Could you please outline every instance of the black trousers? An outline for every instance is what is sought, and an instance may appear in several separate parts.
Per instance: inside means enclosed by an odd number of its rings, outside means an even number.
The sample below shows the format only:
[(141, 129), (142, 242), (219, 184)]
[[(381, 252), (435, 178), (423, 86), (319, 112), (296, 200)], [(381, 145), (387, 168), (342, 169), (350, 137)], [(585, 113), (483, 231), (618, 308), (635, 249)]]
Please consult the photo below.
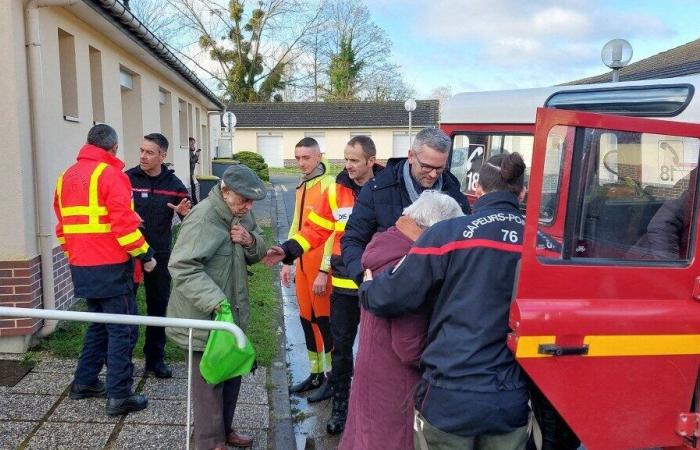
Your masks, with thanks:
[(360, 314), (359, 299), (357, 295), (346, 294), (337, 292), (334, 288), (330, 298), (331, 304), (330, 323), (334, 346), (331, 354), (332, 362), (332, 379), (335, 384), (345, 384), (349, 385), (353, 374), (353, 345), (357, 332), (360, 319)]
[(197, 197), (196, 186), (193, 175), (191, 175), (190, 178), (191, 199), (192, 204), (195, 205), (200, 201)]
[[(144, 272), (144, 282), (146, 298), (147, 315), (155, 317), (165, 317), (167, 309), (170, 293), (171, 277), (168, 270), (168, 265), (170, 253), (156, 253), (155, 257), (157, 264), (155, 268), (152, 272)], [(163, 361), (164, 355), (164, 348), (166, 340), (165, 331), (164, 327), (156, 327), (146, 326), (145, 343), (143, 349), (147, 367)]]

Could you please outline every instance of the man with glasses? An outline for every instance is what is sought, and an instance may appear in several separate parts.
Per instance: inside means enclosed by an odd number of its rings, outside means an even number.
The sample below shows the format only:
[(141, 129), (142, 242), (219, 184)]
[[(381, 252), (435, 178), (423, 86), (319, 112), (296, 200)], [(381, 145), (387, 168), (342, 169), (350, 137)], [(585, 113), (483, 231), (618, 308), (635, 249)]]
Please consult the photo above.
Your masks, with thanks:
[(408, 158), (393, 158), (388, 160), (386, 168), (364, 185), (357, 199), (341, 242), (341, 254), (349, 275), (359, 284), (362, 280), (361, 257), (365, 248), (370, 241), (374, 233), (384, 231), (395, 224), (396, 220), (402, 215), (404, 208), (413, 203), (424, 190), (430, 189), (442, 191), (456, 200), (465, 214), (469, 214), (471, 210), (465, 196), (460, 190), (460, 182), (446, 169), (451, 143), (450, 138), (441, 130), (434, 128), (425, 128), (417, 134), (408, 153)]

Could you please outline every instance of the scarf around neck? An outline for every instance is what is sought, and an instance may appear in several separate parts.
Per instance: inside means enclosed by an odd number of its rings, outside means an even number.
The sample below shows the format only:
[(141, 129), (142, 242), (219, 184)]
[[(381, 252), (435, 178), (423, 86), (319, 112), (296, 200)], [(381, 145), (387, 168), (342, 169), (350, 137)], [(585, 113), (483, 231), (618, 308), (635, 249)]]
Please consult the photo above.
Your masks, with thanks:
[[(415, 186), (414, 181), (410, 173), (410, 165), (407, 159), (404, 163), (402, 171), (405, 186), (410, 198), (411, 202), (412, 203), (416, 201), (420, 195)], [(427, 189), (431, 189), (439, 191), (442, 191), (443, 182), (442, 175), (440, 175), (437, 180), (435, 184), (430, 188), (424, 188), (420, 191)]]

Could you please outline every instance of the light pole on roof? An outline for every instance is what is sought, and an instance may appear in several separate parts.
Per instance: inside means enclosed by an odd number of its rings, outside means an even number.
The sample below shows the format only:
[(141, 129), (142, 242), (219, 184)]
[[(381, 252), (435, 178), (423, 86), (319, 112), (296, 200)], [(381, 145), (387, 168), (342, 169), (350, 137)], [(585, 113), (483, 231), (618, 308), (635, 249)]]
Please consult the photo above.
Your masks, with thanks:
[(409, 116), (409, 148), (413, 147), (412, 146), (412, 113), (416, 108), (416, 102), (414, 99), (410, 98), (409, 99), (405, 101), (404, 106), (405, 110), (408, 112)]

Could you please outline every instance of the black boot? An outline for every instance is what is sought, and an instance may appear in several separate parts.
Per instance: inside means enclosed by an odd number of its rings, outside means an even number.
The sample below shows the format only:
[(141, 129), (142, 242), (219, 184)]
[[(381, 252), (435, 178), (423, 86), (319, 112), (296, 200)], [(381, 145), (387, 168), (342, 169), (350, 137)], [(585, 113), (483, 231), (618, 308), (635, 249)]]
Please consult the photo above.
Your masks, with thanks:
[(307, 391), (318, 388), (324, 383), (326, 378), (324, 373), (312, 373), (311, 375), (301, 382), (292, 386), (289, 390), (290, 393), (298, 394)]
[(329, 434), (334, 435), (342, 433), (344, 429), (347, 417), (348, 411), (349, 387), (350, 387), (348, 383), (336, 383), (333, 387), (333, 403), (331, 415), (326, 425), (326, 429)]
[(308, 403), (314, 403), (322, 401), (332, 397), (333, 393), (332, 383), (327, 376), (321, 387), (314, 393), (307, 398)]

